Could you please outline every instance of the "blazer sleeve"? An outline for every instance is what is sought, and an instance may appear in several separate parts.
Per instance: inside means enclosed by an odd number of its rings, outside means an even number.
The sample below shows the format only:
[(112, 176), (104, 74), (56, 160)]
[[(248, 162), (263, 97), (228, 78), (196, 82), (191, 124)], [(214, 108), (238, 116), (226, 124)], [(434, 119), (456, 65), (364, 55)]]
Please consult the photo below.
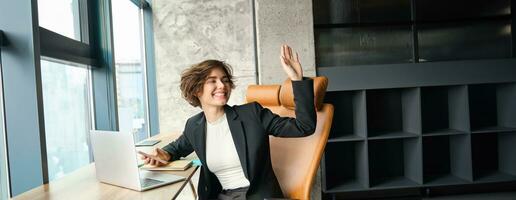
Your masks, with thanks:
[(255, 104), (259, 118), (267, 133), (274, 136), (281, 137), (301, 137), (313, 134), (315, 130), (317, 117), (314, 102), (313, 81), (312, 79), (304, 78), (303, 80), (297, 81), (292, 81), (292, 84), (294, 96), (296, 118), (286, 117), (281, 117), (278, 115), (273, 113), (268, 109), (263, 107), (258, 103)]
[(173, 161), (178, 160), (182, 157), (185, 157), (192, 153), (194, 150), (191, 144), (186, 136), (186, 129), (188, 126), (188, 121), (186, 127), (185, 125), (185, 130), (181, 136), (179, 138), (163, 147), (162, 149), (169, 153), (171, 155), (171, 159), (168, 161)]

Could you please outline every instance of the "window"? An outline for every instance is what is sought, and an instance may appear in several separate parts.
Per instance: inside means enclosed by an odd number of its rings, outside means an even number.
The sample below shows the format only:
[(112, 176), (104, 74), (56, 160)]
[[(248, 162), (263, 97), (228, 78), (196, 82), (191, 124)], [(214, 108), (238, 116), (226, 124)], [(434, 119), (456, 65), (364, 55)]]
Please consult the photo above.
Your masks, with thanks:
[(47, 158), (49, 181), (54, 180), (83, 166), (91, 162), (88, 140), (88, 136), (90, 128), (90, 90), (89, 71), (87, 67), (44, 58), (41, 62), (41, 69), (43, 96)]
[[(57, 179), (91, 162), (92, 158), (88, 142), (88, 135), (91, 128), (90, 77), (90, 71), (88, 66), (69, 61), (55, 59), (58, 58), (67, 58), (60, 55), (69, 54), (79, 57), (72, 52), (63, 52), (55, 51), (52, 55), (57, 58), (44, 57), (41, 61), (41, 79), (45, 128), (46, 154), (48, 177), (48, 182)], [(80, 8), (80, 0), (38, 0), (38, 18), (40, 27), (47, 29), (53, 34), (67, 37), (82, 43), (88, 39), (81, 35), (81, 19), (81, 12), (86, 12), (85, 8)], [(43, 49), (54, 48), (45, 46), (49, 42), (47, 37), (41, 37)], [(58, 40), (49, 43), (65, 43), (67, 47), (72, 47), (70, 41)]]
[[(129, 106), (138, 107), (129, 121), (133, 129), (133, 117), (139, 124), (139, 130), (145, 134), (149, 132), (146, 117), (147, 109), (145, 97), (145, 68), (141, 63), (150, 62), (153, 67), (152, 58), (144, 59), (139, 56), (129, 62), (134, 65), (123, 71), (130, 75), (127, 79), (121, 75), (119, 80), (121, 87), (119, 94), (115, 93), (116, 87), (114, 57), (112, 15), (112, 1), (62, 0), (38, 0), (36, 1), (9, 1), (9, 6), (0, 6), (0, 22), (4, 31), (13, 39), (7, 44), (25, 48), (5, 48), (2, 57), (2, 71), (5, 117), (0, 123), (5, 123), (5, 136), (0, 133), (0, 139), (7, 137), (8, 141), (0, 142), (0, 160), (6, 156), (2, 156), (2, 144), (8, 144), (9, 172), (8, 176), (4, 176), (0, 162), (0, 183), (1, 195), (6, 194), (3, 180), (7, 177), (8, 190), (14, 196), (62, 176), (92, 161), (91, 151), (88, 142), (88, 133), (90, 129), (108, 130), (118, 130), (117, 102), (115, 96), (120, 95), (121, 104), (125, 96), (129, 98)], [(142, 17), (148, 22), (152, 20), (149, 4), (144, 1), (124, 1), (134, 3), (132, 8), (136, 7), (138, 19)], [(155, 123), (156, 116), (155, 103), (151, 101), (152, 131), (157, 133)], [(138, 81), (135, 85), (126, 84), (125, 80)], [(24, 149), (26, 145), (36, 147), (29, 152)], [(137, 49), (141, 48), (140, 40), (137, 40)], [(136, 26), (139, 31), (139, 26), (141, 20), (137, 20)], [(124, 88), (135, 87), (136, 92)], [(153, 30), (146, 25), (145, 31)], [(151, 100), (157, 96), (153, 93)], [(137, 55), (143, 55), (141, 50)], [(145, 39), (152, 40), (152, 36)]]
[(79, 6), (79, 0), (38, 0), (38, 15), (39, 23), (40, 27), (42, 27), (70, 38), (75, 39), (81, 41), (80, 29)]
[(146, 75), (144, 56), (142, 30), (143, 25), (142, 20), (142, 10), (129, 0), (112, 0), (114, 49), (115, 59), (118, 109), (119, 131), (129, 131), (133, 133), (136, 141), (139, 141), (148, 137), (149, 133), (147, 112)]

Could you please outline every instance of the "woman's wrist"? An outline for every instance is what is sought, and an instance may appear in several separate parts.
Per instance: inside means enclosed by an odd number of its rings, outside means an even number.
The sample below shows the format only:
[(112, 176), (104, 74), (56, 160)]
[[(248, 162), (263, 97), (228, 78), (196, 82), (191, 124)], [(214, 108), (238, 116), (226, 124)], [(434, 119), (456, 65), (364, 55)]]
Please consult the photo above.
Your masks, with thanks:
[(303, 80), (303, 76), (298, 76), (300, 77), (291, 77), (289, 78), (293, 81), (298, 81)]
[(300, 81), (309, 79), (309, 78), (301, 76), (302, 77), (296, 78), (289, 78), (293, 81)]

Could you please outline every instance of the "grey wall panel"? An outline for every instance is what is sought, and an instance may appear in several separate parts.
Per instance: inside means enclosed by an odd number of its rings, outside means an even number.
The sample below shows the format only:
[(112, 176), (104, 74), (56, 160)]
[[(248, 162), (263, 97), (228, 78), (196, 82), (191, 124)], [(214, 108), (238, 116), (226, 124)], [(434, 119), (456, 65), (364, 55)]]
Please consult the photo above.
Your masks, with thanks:
[(468, 94), (468, 90), (466, 85), (458, 85), (460, 86), (450, 87), (448, 94), (449, 120), (449, 124), (450, 128), (461, 131), (468, 132), (470, 131), (469, 109)]
[(411, 133), (421, 134), (421, 107), (420, 92), (421, 94), (420, 88), (406, 88), (402, 93), (402, 121), (403, 131)]
[(356, 162), (355, 160), (357, 167), (357, 178), (359, 183), (364, 187), (369, 187), (369, 177), (368, 168), (369, 170), (368, 164), (367, 153), (368, 155), (367, 148), (367, 142), (361, 142), (357, 144), (356, 149), (357, 153), (356, 154)]
[(422, 153), (422, 138), (411, 138), (403, 140), (404, 150), (404, 172), (406, 177), (419, 184), (423, 184), (422, 163), (423, 163), (422, 158), (423, 158)]
[(471, 148), (470, 135), (460, 135), (458, 136), (454, 136), (450, 137), (450, 159), (451, 163), (450, 168), (451, 173), (456, 176), (465, 180), (472, 181), (473, 179), (472, 165), (471, 154)]
[(359, 91), (357, 91), (353, 97), (353, 114), (354, 130), (355, 134), (359, 135), (361, 137), (366, 138), (367, 136), (367, 126), (366, 105), (366, 92), (363, 90)]
[(506, 127), (516, 127), (516, 117), (513, 116), (516, 112), (516, 83), (511, 83), (509, 84), (500, 85), (497, 92), (497, 111), (498, 125)]
[(515, 147), (516, 141), (516, 133), (512, 132), (513, 133), (508, 133), (500, 134), (499, 139), (499, 145), (498, 149), (499, 153), (499, 165), (500, 171), (516, 176), (516, 145)]

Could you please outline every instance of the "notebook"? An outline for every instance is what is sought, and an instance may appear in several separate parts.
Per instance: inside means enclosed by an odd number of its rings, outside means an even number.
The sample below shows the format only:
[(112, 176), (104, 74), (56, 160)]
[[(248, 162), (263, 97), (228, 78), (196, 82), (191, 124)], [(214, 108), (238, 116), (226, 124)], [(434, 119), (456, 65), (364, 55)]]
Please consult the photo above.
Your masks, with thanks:
[(135, 146), (139, 147), (144, 146), (153, 146), (161, 141), (162, 140), (145, 140), (143, 141), (142, 141), (136, 144)]
[(167, 165), (158, 167), (150, 165), (145, 165), (140, 168), (141, 169), (155, 171), (180, 171), (188, 169), (192, 164), (193, 163), (192, 160), (177, 160), (172, 162)]

